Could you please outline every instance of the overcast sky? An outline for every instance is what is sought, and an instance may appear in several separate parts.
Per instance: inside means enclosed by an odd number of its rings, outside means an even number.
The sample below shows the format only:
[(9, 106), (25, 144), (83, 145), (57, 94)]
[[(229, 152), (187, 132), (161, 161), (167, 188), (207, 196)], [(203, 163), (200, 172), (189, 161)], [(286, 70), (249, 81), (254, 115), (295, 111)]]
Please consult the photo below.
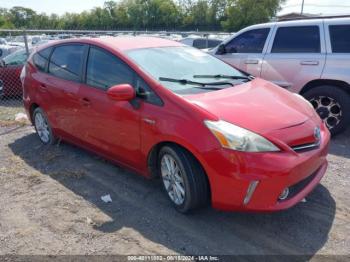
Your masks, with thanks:
[[(103, 6), (104, 0), (0, 0), (0, 7), (10, 8), (14, 6), (21, 6), (28, 7), (38, 12), (44, 12), (48, 14), (55, 13), (60, 14), (60, 15), (66, 12), (80, 12), (84, 10), (88, 10), (96, 6)], [(305, 0), (304, 13), (325, 14), (350, 14), (350, 0)], [(302, 0), (287, 0), (284, 6), (285, 6), (280, 13), (281, 14), (292, 12), (300, 12)]]

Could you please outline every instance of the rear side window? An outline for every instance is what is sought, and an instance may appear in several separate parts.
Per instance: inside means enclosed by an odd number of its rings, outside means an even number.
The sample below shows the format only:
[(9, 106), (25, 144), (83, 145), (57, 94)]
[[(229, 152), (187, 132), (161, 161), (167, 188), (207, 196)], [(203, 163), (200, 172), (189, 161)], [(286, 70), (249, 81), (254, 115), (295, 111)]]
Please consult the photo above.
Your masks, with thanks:
[(199, 49), (203, 49), (207, 48), (206, 41), (206, 39), (194, 39), (193, 43), (193, 47), (195, 47)]
[(69, 45), (59, 46), (55, 48), (51, 56), (49, 67), (49, 73), (53, 75), (66, 80), (75, 81), (80, 81), (80, 75), (82, 67), (84, 55), (85, 45), (74, 44), (76, 45)]
[(332, 48), (332, 52), (335, 53), (350, 53), (350, 25), (331, 25), (330, 27), (329, 25), (330, 36)]
[(282, 27), (278, 28), (275, 38), (271, 53), (320, 53), (320, 32), (318, 26), (301, 26), (297, 27)]
[(195, 39), (193, 43), (193, 46), (199, 49), (212, 48), (220, 44), (223, 41), (212, 39)]
[(132, 70), (122, 61), (113, 55), (107, 52), (95, 47), (91, 47), (90, 49), (88, 61), (87, 65), (86, 80), (87, 84), (101, 89), (106, 90), (112, 86), (119, 84), (125, 84), (125, 83), (133, 85), (134, 74)]
[(225, 46), (227, 54), (228, 53), (262, 53), (266, 40), (271, 29), (267, 28), (263, 28), (261, 29), (256, 29), (245, 32), (234, 38)]
[(36, 66), (39, 71), (45, 72), (46, 70), (46, 66), (48, 62), (49, 57), (53, 48), (51, 47), (44, 49), (40, 51), (35, 54), (34, 54), (33, 58), (33, 62), (35, 66)]

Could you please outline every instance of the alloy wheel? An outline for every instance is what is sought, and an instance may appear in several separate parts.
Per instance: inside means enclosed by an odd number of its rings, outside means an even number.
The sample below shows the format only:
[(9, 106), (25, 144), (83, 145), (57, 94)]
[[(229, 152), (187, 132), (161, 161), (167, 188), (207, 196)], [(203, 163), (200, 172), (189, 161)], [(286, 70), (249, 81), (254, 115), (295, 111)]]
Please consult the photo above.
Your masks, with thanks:
[(171, 200), (177, 205), (181, 205), (184, 203), (185, 199), (185, 186), (182, 174), (178, 164), (174, 157), (169, 154), (164, 154), (161, 160), (161, 170), (162, 180), (165, 188)]
[(46, 120), (46, 119), (41, 112), (37, 112), (35, 115), (35, 127), (38, 135), (42, 142), (46, 144), (50, 141), (50, 131), (49, 126)]
[(342, 114), (342, 109), (339, 103), (334, 99), (330, 97), (326, 96), (320, 96), (309, 99), (311, 104), (312, 104), (316, 111), (329, 129), (331, 130), (333, 128), (337, 125), (338, 125), (341, 120)]

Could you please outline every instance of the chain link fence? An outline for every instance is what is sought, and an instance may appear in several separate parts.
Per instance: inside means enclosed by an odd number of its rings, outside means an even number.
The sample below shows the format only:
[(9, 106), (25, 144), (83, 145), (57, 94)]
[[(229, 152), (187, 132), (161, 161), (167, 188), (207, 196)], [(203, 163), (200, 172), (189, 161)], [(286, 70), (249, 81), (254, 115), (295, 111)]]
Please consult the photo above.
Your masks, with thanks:
[(160, 37), (182, 42), (189, 45), (199, 48), (209, 48), (218, 44), (230, 35), (229, 33), (217, 32), (200, 32), (196, 31), (192, 32), (174, 31), (170, 32), (166, 31), (106, 31), (62, 30), (0, 30), (0, 123), (11, 122), (15, 120), (19, 113), (24, 113), (22, 102), (22, 85), (20, 79), (21, 71), (27, 59), (28, 55), (35, 47), (50, 41), (73, 38), (90, 37), (94, 38), (101, 37), (136, 36), (151, 36)]

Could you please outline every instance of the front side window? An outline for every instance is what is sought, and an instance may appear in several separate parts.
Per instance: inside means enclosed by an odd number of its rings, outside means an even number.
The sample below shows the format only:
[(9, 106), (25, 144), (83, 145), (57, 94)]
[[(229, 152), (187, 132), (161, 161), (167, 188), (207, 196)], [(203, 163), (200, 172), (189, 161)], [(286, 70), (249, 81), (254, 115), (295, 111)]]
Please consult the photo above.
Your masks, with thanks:
[(88, 61), (87, 65), (86, 80), (87, 84), (105, 90), (115, 85), (127, 83), (133, 85), (134, 72), (122, 61), (113, 55), (107, 52), (95, 47), (91, 47), (90, 49)]
[(332, 50), (333, 53), (350, 53), (350, 25), (330, 25), (329, 28)]
[(65, 45), (56, 47), (52, 53), (49, 65), (49, 73), (53, 75), (66, 80), (75, 81), (80, 81), (80, 75), (82, 67), (84, 55), (85, 45), (73, 44), (75, 45)]
[(300, 26), (296, 27), (282, 27), (278, 28), (275, 38), (271, 53), (320, 53), (320, 31), (318, 26)]
[(245, 32), (234, 38), (227, 44), (226, 44), (225, 48), (227, 53), (262, 53), (267, 38), (270, 31), (270, 29), (268, 28), (263, 28), (261, 29), (256, 29)]

